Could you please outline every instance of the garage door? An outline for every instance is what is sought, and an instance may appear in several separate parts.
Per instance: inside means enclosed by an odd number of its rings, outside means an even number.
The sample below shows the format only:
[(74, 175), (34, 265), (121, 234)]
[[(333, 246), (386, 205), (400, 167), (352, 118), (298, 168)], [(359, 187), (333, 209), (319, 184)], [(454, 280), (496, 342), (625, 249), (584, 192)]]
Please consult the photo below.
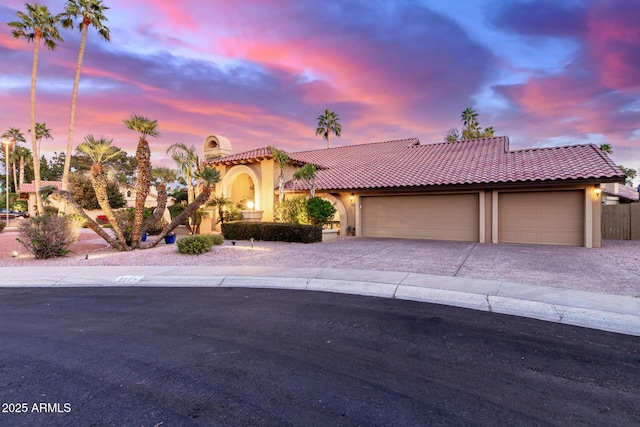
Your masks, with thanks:
[(584, 244), (584, 191), (551, 191), (544, 192), (500, 193), (498, 197), (498, 238), (499, 242), (512, 243), (524, 243), (581, 246)]
[(459, 195), (397, 196), (363, 197), (361, 205), (362, 231), (363, 236), (375, 237), (412, 238), (442, 240), (479, 241), (479, 201), (478, 194), (461, 194)]

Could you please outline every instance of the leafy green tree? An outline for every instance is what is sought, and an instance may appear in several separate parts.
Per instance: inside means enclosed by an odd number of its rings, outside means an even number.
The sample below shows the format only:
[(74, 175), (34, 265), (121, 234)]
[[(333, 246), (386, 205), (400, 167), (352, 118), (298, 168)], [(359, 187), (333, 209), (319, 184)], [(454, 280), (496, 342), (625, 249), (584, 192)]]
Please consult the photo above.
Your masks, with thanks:
[(65, 6), (65, 10), (62, 15), (62, 23), (64, 28), (73, 28), (75, 24), (75, 19), (81, 18), (80, 22), (78, 26), (81, 33), (81, 40), (76, 67), (71, 104), (69, 129), (64, 169), (62, 181), (63, 190), (66, 190), (68, 186), (68, 179), (71, 163), (75, 115), (78, 89), (86, 43), (88, 33), (88, 29), (91, 25), (97, 30), (99, 37), (109, 42), (110, 38), (110, 29), (104, 25), (108, 19), (103, 12), (109, 8), (103, 5), (102, 0), (68, 0)]
[(11, 22), (8, 24), (12, 29), (12, 35), (14, 38), (23, 39), (34, 43), (34, 51), (31, 80), (31, 93), (30, 97), (31, 111), (31, 123), (30, 127), (31, 131), (32, 143), (34, 179), (36, 194), (36, 205), (38, 214), (44, 213), (42, 199), (40, 192), (40, 169), (36, 133), (36, 91), (37, 71), (40, 45), (43, 41), (45, 46), (54, 51), (60, 41), (62, 42), (57, 25), (60, 17), (52, 15), (46, 6), (37, 3), (33, 4), (25, 4), (27, 13), (19, 11), (17, 13), (19, 20)]
[(304, 182), (309, 186), (310, 192), (310, 198), (315, 197), (315, 183), (317, 172), (317, 168), (315, 165), (308, 163), (303, 166), (302, 168), (295, 172), (293, 176), (295, 180), (300, 180)]
[(136, 157), (138, 165), (138, 174), (136, 186), (135, 215), (132, 236), (132, 244), (134, 249), (139, 246), (144, 218), (143, 216), (146, 199), (149, 193), (149, 188), (151, 180), (151, 164), (150, 159), (151, 153), (147, 137), (158, 137), (159, 133), (157, 130), (157, 120), (152, 120), (146, 117), (139, 115), (133, 115), (129, 118), (124, 120), (126, 127), (140, 134), (136, 152)]
[(318, 123), (316, 131), (316, 135), (322, 135), (327, 141), (327, 148), (330, 148), (330, 134), (333, 133), (336, 137), (340, 137), (341, 133), (341, 125), (339, 122), (340, 119), (336, 113), (326, 109), (325, 113), (318, 117)]
[(334, 216), (337, 210), (332, 203), (326, 200), (317, 197), (313, 197), (307, 201), (307, 207), (308, 217), (311, 224), (317, 226), (322, 227), (330, 221)]
[[(70, 179), (69, 190), (72, 196), (83, 209), (92, 210), (101, 209), (90, 179), (85, 175), (77, 173), (70, 173)], [(107, 186), (107, 192), (109, 203), (112, 209), (124, 208), (127, 204), (123, 195), (117, 182), (113, 181), (108, 181)]]

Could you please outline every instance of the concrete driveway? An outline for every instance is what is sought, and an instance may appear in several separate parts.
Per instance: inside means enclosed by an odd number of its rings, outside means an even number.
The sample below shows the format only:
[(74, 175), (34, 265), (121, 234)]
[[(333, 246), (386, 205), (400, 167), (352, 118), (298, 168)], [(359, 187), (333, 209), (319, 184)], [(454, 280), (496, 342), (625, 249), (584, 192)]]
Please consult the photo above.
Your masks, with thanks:
[[(602, 248), (594, 249), (571, 247), (502, 244), (485, 244), (462, 242), (344, 237), (332, 242), (313, 244), (299, 244), (257, 241), (252, 244), (247, 241), (239, 241), (233, 246), (229, 240), (206, 254), (195, 256), (179, 254), (175, 245), (160, 245), (154, 249), (120, 253), (110, 250), (104, 241), (89, 230), (82, 230), (79, 242), (70, 248), (75, 252), (70, 257), (50, 260), (34, 260), (16, 241), (17, 233), (9, 231), (0, 234), (0, 266), (131, 266), (187, 266), (192, 265), (221, 266), (257, 266), (289, 268), (326, 268), (409, 272), (468, 278), (502, 280), (511, 282), (582, 290), (602, 293), (640, 297), (640, 241), (605, 241)], [(13, 249), (21, 252), (18, 257), (11, 257)]]

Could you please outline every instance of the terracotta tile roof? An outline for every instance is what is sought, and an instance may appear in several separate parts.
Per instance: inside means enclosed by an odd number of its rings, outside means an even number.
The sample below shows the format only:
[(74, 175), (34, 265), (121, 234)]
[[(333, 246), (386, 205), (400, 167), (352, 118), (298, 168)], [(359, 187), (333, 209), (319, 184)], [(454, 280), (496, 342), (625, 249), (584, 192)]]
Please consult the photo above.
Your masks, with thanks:
[[(624, 182), (624, 174), (599, 148), (592, 144), (529, 149), (510, 151), (508, 137), (496, 137), (464, 141), (421, 145), (418, 139), (414, 138), (290, 153), (291, 158), (302, 163), (313, 163), (319, 166), (316, 182), (317, 190), (345, 190), (489, 184), (588, 180), (606, 182)], [(258, 149), (219, 159), (215, 162), (244, 161), (266, 158), (267, 149)], [(289, 181), (285, 186), (290, 189), (305, 189), (305, 183)]]
[[(264, 147), (255, 149), (240, 153), (208, 160), (207, 163), (213, 166), (222, 164), (227, 165), (244, 164), (258, 162), (267, 159), (273, 158), (271, 153), (269, 147)], [(292, 158), (292, 160), (295, 164), (301, 163)]]
[[(327, 168), (318, 172), (316, 184), (318, 190), (331, 190), (389, 188), (530, 182), (584, 180), (621, 180), (623, 175), (619, 168), (593, 144), (509, 151), (509, 143), (506, 137), (491, 138), (457, 142), (421, 145), (416, 144), (417, 140), (404, 140), (337, 148), (332, 154), (330, 150), (318, 150), (293, 154), (299, 159), (316, 163)], [(289, 183), (288, 188), (304, 188), (304, 183)]]
[[(19, 191), (21, 193), (35, 193), (35, 183), (24, 183), (20, 186)], [(58, 189), (62, 189), (62, 182), (56, 181), (41, 181), (41, 188), (47, 186), (54, 186)]]

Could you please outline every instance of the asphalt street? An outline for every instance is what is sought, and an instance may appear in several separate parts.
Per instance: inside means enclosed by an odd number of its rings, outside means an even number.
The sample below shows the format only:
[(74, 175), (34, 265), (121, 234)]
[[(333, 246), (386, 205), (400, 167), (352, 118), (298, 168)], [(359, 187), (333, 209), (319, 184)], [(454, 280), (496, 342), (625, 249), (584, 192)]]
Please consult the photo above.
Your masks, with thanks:
[(640, 425), (640, 338), (524, 318), (409, 301), (305, 291), (234, 288), (93, 288), (0, 288), (0, 425), (17, 426), (50, 425), (127, 425), (150, 426), (195, 425), (407, 425)]

